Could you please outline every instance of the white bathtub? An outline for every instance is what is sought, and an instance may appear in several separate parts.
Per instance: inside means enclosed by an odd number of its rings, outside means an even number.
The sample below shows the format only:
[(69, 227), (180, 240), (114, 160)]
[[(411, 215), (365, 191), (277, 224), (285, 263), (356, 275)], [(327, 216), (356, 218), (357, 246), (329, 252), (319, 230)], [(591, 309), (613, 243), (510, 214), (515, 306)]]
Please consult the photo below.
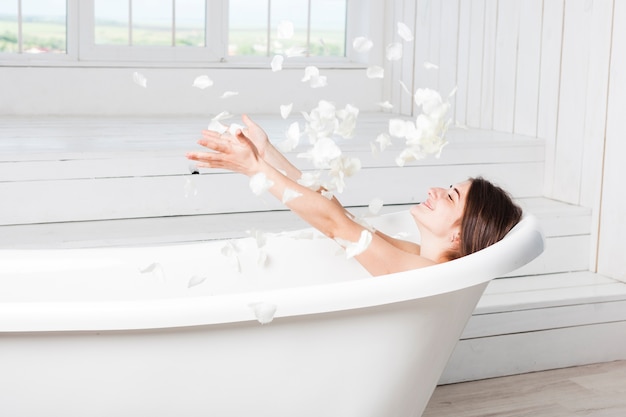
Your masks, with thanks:
[[(309, 239), (297, 233), (269, 236), (260, 250), (256, 239), (248, 238), (231, 243), (220, 241), (152, 247), (45, 250), (4, 250), (0, 254), (0, 415), (9, 417), (54, 416), (72, 417), (207, 416), (369, 417), (420, 416), (457, 341), (488, 281), (527, 263), (543, 251), (543, 240), (535, 219), (527, 216), (503, 241), (483, 251), (455, 261), (423, 269), (371, 279), (357, 263), (338, 254), (338, 245), (324, 238)], [(374, 223), (387, 232), (416, 231), (408, 212), (379, 217)], [(257, 261), (261, 249), (268, 255), (263, 267)]]

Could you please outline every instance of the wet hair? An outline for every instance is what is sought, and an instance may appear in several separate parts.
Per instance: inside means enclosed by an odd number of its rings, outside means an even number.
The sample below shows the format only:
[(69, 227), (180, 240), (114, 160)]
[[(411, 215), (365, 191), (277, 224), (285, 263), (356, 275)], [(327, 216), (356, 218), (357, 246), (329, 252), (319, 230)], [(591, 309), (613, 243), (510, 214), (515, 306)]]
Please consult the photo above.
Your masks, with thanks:
[(471, 184), (466, 197), (464, 213), (460, 221), (460, 240), (458, 249), (449, 251), (443, 255), (447, 261), (465, 256), (485, 248), (501, 240), (520, 220), (522, 216), (522, 209), (514, 203), (509, 194), (501, 188), (482, 178), (470, 178)]

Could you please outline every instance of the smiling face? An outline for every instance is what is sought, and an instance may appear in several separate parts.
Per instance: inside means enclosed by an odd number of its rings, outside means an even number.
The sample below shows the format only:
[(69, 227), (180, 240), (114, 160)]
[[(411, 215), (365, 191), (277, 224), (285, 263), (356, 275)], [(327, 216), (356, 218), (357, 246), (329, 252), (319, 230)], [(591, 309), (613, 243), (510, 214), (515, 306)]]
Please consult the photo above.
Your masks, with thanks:
[(411, 208), (411, 214), (416, 222), (423, 237), (427, 233), (437, 238), (450, 239), (459, 234), (461, 221), (464, 212), (467, 195), (471, 185), (470, 180), (450, 186), (448, 189), (440, 188), (431, 188), (428, 192), (428, 198), (423, 202)]

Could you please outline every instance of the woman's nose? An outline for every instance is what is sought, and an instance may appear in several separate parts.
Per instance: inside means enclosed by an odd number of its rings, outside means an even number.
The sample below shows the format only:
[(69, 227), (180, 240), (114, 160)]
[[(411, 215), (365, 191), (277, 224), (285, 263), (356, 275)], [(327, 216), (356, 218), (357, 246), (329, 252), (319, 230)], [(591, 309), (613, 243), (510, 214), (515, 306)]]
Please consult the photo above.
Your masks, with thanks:
[(439, 188), (437, 187), (435, 188), (430, 188), (428, 191), (428, 193), (429, 197), (436, 198), (437, 198), (442, 194), (440, 193), (444, 192), (446, 191), (442, 188)]

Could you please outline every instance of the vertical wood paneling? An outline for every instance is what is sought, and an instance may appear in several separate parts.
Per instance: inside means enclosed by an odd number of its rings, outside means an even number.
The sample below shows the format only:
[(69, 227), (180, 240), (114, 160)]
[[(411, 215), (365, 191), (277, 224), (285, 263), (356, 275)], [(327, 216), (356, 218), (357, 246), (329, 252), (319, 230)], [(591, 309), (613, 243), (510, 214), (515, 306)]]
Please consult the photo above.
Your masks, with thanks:
[(537, 136), (545, 140), (546, 155), (544, 189), (544, 195), (552, 195), (556, 144), (561, 64), (562, 33), (564, 6), (564, 0), (543, 1), (543, 16), (541, 48), (540, 84), (538, 102), (538, 115)]
[(439, 2), (426, 1), (422, 0), (417, 2), (415, 23), (416, 31), (414, 73), (415, 83), (413, 91), (418, 88), (426, 88), (424, 87), (434, 88), (433, 81), (433, 77), (436, 77), (436, 71), (432, 69), (429, 70), (424, 67), (424, 62), (431, 62), (438, 65), (438, 53), (433, 57), (431, 45), (434, 29), (437, 26), (433, 20), (432, 13), (433, 9), (439, 7)]
[[(438, 88), (441, 93), (447, 95), (457, 86), (457, 54), (459, 23), (459, 0), (441, 0), (441, 14), (440, 37), (439, 58), (439, 81)], [(457, 117), (452, 109), (451, 116), (453, 120)]]
[(573, 204), (578, 204), (580, 200), (580, 187), (582, 175), (582, 158), (585, 123), (585, 103), (587, 99), (587, 81), (589, 65), (589, 52), (590, 48), (592, 7), (586, 6), (593, 3), (584, 0), (566, 0), (565, 5), (561, 81), (556, 147), (555, 152), (554, 183), (552, 197)]
[(493, 128), (498, 131), (513, 132), (514, 118), (514, 111), (517, 64), (519, 21), (521, 2), (517, 1), (500, 1), (498, 8), (498, 28), (496, 38), (496, 61), (494, 79), (494, 113)]
[(481, 119), (480, 115), (482, 92), (483, 58), (484, 35), (485, 31), (484, 26), (485, 0), (475, 0), (471, 2), (470, 14), (471, 16), (469, 49), (467, 97), (466, 124), (470, 127), (480, 127), (480, 123)]
[(482, 79), (480, 117), (480, 128), (489, 130), (493, 128), (494, 79), (497, 24), (498, 0), (485, 0), (484, 27), (484, 39), (482, 73)]
[(470, 11), (471, 7), (471, 1), (460, 1), (459, 18), (458, 43), (457, 86), (458, 88), (455, 101), (455, 113), (457, 122), (461, 124), (466, 124), (468, 85), (469, 46), (471, 23), (470, 21), (471, 15)]
[(518, 40), (518, 53), (517, 60), (514, 129), (515, 133), (536, 137), (537, 129), (537, 105), (538, 101), (541, 47), (542, 0), (526, 0), (521, 2), (519, 35)]
[(602, 187), (602, 195), (598, 255), (598, 272), (622, 280), (626, 280), (626, 268), (624, 236), (626, 236), (626, 199), (623, 192), (626, 167), (624, 160), (626, 153), (626, 125), (624, 121), (624, 109), (626, 109), (626, 24), (626, 2), (615, 0), (614, 7), (609, 89), (606, 137), (604, 156), (604, 179)]
[(589, 68), (586, 89), (587, 89), (585, 105), (585, 124), (582, 157), (582, 174), (580, 193), (580, 204), (589, 207), (595, 207), (599, 199), (600, 181), (602, 169), (601, 165), (604, 142), (610, 56), (612, 9), (612, 2), (604, 0), (594, 0), (592, 8), (592, 14), (590, 22), (590, 34)]

